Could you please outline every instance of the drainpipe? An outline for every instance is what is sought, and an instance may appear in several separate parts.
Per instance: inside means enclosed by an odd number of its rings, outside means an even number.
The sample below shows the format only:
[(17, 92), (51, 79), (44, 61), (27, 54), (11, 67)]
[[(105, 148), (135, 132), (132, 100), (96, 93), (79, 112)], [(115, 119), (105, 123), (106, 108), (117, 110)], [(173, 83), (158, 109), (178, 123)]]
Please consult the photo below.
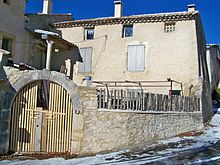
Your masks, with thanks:
[(46, 63), (46, 69), (49, 70), (50, 70), (51, 60), (52, 47), (54, 43), (54, 41), (50, 40), (46, 40), (47, 44), (47, 50)]

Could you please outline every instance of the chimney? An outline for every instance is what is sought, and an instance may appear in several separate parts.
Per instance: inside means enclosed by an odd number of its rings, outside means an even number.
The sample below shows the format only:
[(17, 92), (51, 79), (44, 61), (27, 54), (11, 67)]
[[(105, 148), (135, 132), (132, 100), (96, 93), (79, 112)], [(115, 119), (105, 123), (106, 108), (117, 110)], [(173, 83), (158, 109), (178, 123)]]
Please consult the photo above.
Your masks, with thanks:
[(53, 6), (52, 0), (43, 0), (43, 14), (52, 14), (52, 4)]
[(122, 6), (122, 1), (120, 0), (116, 0), (118, 1), (114, 1), (115, 6), (114, 17), (118, 18), (121, 17), (122, 17), (122, 9), (123, 11)]
[(191, 12), (196, 11), (196, 7), (195, 4), (191, 4), (189, 5), (188, 6), (188, 11)]

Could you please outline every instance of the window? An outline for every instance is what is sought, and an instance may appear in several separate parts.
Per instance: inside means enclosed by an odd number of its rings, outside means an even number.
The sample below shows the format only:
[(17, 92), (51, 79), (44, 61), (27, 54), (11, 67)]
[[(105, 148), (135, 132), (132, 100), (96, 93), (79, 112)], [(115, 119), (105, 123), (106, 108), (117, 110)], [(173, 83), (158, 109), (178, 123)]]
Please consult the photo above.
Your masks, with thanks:
[(85, 40), (90, 40), (94, 39), (94, 28), (86, 28), (85, 31)]
[(145, 67), (145, 46), (143, 45), (131, 45), (129, 46), (128, 47), (128, 71), (144, 71)]
[(10, 1), (8, 0), (3, 0), (3, 4), (4, 3), (8, 5), (10, 4)]
[(80, 54), (82, 58), (82, 63), (79, 63), (78, 68), (78, 72), (81, 73), (90, 73), (92, 69), (92, 48), (81, 48), (80, 50)]
[(133, 35), (133, 25), (124, 25), (123, 28), (123, 32), (122, 37), (125, 37), (123, 38), (128, 37), (132, 37)]
[(2, 42), (2, 46), (1, 47), (2, 49), (10, 52), (11, 54), (12, 52), (12, 50), (13, 40), (9, 38), (3, 37)]
[(175, 32), (176, 30), (175, 23), (165, 23), (164, 27), (165, 25), (164, 30), (164, 31), (168, 33), (171, 32)]

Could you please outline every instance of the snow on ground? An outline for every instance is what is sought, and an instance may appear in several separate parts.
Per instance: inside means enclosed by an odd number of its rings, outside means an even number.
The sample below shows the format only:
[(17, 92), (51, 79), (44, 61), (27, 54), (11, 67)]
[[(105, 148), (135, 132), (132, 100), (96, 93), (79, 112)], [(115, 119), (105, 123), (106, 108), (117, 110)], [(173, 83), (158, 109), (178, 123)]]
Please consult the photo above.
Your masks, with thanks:
[[(216, 114), (213, 118), (210, 123), (212, 126), (205, 127), (203, 130), (204, 132), (202, 135), (189, 137), (176, 137), (165, 140), (158, 141), (157, 143), (150, 146), (146, 146), (142, 151), (138, 151), (132, 152), (128, 150), (101, 155), (91, 156), (93, 157), (78, 158), (66, 160), (62, 158), (55, 158), (44, 160), (24, 160), (26, 161), (18, 160), (8, 160), (0, 161), (0, 165), (32, 165), (73, 165), (71, 164), (78, 165), (84, 165), (105, 164), (109, 164), (114, 165), (118, 164), (135, 165), (167, 161), (172, 158), (178, 157), (182, 153), (192, 152), (193, 150), (198, 151), (202, 148), (211, 146), (219, 141), (220, 141), (220, 114)], [(209, 158), (205, 158), (200, 160), (190, 161), (186, 164), (198, 164), (211, 162), (213, 161), (220, 160), (220, 156), (219, 155)]]

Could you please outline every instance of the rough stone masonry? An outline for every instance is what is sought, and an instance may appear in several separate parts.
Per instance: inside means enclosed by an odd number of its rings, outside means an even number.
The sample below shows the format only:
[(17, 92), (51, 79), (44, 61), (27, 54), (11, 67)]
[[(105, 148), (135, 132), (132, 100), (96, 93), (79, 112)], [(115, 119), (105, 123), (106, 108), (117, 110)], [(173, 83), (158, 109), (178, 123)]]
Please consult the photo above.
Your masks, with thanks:
[[(115, 110), (113, 111), (105, 109), (98, 109), (98, 104), (97, 89), (92, 87), (78, 87), (66, 77), (54, 72), (49, 73), (48, 71), (24, 71), (19, 72), (18, 70), (9, 67), (5, 67), (1, 75), (7, 75), (4, 79), (4, 83), (0, 83), (0, 131), (0, 154), (4, 154), (8, 152), (10, 131), (10, 117), (11, 111), (10, 107), (12, 103), (13, 98), (18, 90), (15, 84), (16, 91), (12, 87), (15, 81), (22, 78), (27, 79), (27, 75), (31, 74), (33, 75), (38, 73), (42, 76), (42, 73), (45, 72), (45, 75), (49, 76), (48, 79), (56, 81), (67, 89), (72, 97), (74, 106), (72, 138), (71, 143), (71, 154), (88, 155), (104, 152), (108, 152), (122, 150), (128, 148), (134, 148), (143, 146), (159, 139), (171, 137), (184, 132), (193, 131), (203, 127), (203, 116), (201, 111), (194, 112), (174, 113), (149, 114), (132, 111), (119, 111)], [(29, 81), (35, 80), (36, 76), (29, 76)], [(5, 83), (10, 81), (10, 84)]]

